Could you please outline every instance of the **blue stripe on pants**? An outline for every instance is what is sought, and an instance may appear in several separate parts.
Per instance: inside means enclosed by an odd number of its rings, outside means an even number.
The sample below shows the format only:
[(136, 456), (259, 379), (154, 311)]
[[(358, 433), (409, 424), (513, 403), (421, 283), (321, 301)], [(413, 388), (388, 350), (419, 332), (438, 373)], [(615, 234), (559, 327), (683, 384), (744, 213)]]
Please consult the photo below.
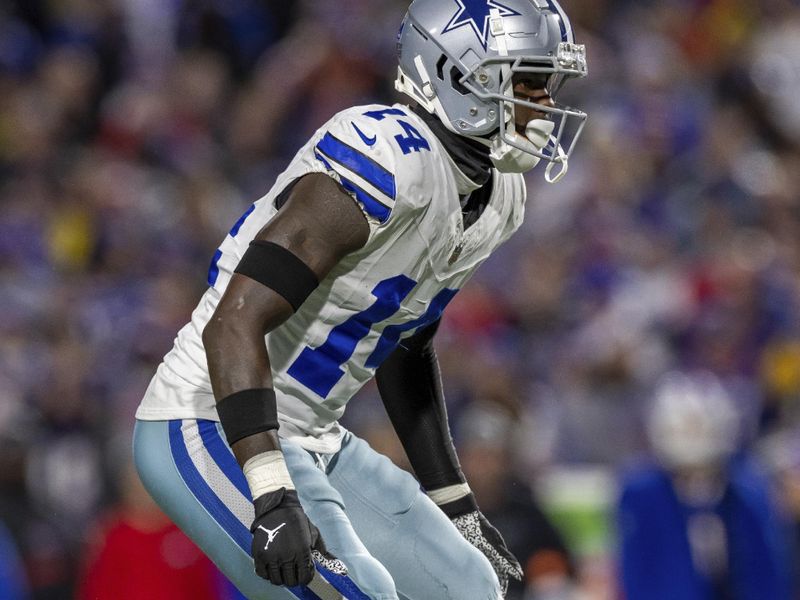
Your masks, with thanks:
[[(249, 501), (251, 501), (251, 494), (246, 480), (234, 456), (218, 431), (216, 422), (205, 420), (197, 420), (198, 427), (204, 445), (214, 461), (224, 474), (245, 497)], [(317, 563), (316, 568), (330, 584), (349, 600), (370, 600), (367, 596), (363, 593), (349, 577), (335, 574)], [(290, 588), (303, 599), (302, 592), (307, 591), (314, 600), (317, 596), (313, 592), (299, 588)]]
[(174, 420), (169, 423), (170, 446), (175, 463), (187, 486), (211, 515), (245, 552), (250, 553), (252, 537), (249, 531), (217, 496), (196, 468), (187, 451), (182, 431), (182, 421)]
[[(250, 532), (217, 496), (196, 468), (189, 455), (185, 445), (182, 430), (182, 420), (172, 420), (169, 424), (170, 447), (178, 470), (186, 484), (198, 500), (214, 519), (246, 553), (250, 555), (250, 548), (252, 541), (252, 536)], [(287, 588), (301, 600), (319, 600), (318, 596), (304, 587)], [(217, 455), (211, 454), (217, 464), (224, 459), (220, 456), (219, 448), (215, 448)], [(229, 454), (227, 450), (223, 445), (222, 450)], [(199, 428), (203, 421), (198, 421)], [(244, 477), (239, 470), (240, 477)]]
[[(284, 439), (284, 456), (293, 479), (306, 495), (300, 499), (310, 519), (319, 527), (331, 551), (346, 560), (365, 594), (355, 595), (336, 585), (347, 598), (399, 599), (498, 600), (500, 587), (493, 569), (482, 553), (466, 541), (437, 506), (419, 490), (417, 482), (352, 434), (347, 433), (336, 461), (323, 471), (309, 452)], [(298, 597), (292, 591), (270, 585), (255, 574), (249, 550), (233, 539), (236, 529), (246, 531), (245, 516), (253, 511), (199, 443), (203, 440), (193, 421), (137, 421), (134, 436), (134, 455), (137, 469), (146, 488), (165, 511), (251, 600), (291, 600)], [(211, 497), (224, 493), (229, 514), (239, 525), (226, 530), (213, 502), (209, 503), (207, 491), (201, 501), (202, 487), (209, 488)], [(333, 583), (330, 575), (320, 568), (323, 577)], [(197, 488), (197, 478), (206, 483)]]
[(199, 431), (205, 447), (219, 468), (248, 501), (252, 502), (251, 493), (243, 473), (234, 456), (219, 433), (215, 422), (208, 420), (198, 420), (197, 421)]

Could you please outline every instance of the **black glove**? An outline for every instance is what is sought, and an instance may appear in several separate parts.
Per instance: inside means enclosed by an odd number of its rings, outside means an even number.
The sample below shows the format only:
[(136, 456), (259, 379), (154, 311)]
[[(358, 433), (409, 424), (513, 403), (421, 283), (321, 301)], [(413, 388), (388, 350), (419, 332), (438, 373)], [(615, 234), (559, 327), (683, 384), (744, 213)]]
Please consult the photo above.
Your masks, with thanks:
[(295, 490), (281, 489), (261, 495), (254, 502), (256, 516), (251, 527), (253, 535), (252, 552), (256, 574), (276, 585), (291, 587), (309, 584), (315, 575), (315, 560), (330, 570), (340, 574), (346, 574), (346, 569), (340, 561), (328, 553), (318, 530), (309, 520), (302, 508)]
[(451, 520), (463, 537), (485, 555), (496, 572), (504, 597), (507, 592), (509, 577), (522, 581), (523, 571), (518, 561), (508, 549), (500, 533), (493, 527), (479, 510), (472, 494), (458, 500), (439, 506)]

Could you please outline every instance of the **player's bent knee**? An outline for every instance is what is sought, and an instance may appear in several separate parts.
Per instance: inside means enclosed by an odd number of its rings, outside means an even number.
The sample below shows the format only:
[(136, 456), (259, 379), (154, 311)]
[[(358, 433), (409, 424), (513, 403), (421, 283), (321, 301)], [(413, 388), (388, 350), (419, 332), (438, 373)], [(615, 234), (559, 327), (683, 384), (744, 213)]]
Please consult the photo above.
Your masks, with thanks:
[(479, 550), (475, 549), (461, 564), (459, 568), (459, 576), (457, 580), (458, 589), (452, 598), (473, 598), (477, 600), (498, 600), (502, 598), (500, 586), (496, 573), (486, 557)]

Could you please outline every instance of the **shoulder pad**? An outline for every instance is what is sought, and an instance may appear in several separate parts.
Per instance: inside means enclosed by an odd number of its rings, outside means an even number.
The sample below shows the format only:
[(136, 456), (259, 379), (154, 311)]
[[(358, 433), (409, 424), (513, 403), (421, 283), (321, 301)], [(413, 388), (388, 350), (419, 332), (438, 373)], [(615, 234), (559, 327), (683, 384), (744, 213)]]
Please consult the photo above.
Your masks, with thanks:
[(370, 105), (350, 109), (337, 114), (320, 132), (320, 137), (314, 147), (314, 155), (330, 171), (336, 173), (343, 187), (357, 198), (366, 212), (381, 224), (388, 220), (402, 190), (414, 188), (415, 180), (422, 176), (419, 154), (421, 150), (430, 150), (430, 144), (411, 123), (407, 109), (397, 106), (393, 107)]

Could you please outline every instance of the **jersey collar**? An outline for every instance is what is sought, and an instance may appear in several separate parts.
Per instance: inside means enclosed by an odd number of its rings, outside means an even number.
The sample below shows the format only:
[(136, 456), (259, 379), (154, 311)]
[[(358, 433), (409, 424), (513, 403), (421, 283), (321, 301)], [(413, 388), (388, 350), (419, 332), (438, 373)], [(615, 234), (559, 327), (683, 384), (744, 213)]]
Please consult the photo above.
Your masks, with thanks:
[(490, 149), (476, 141), (454, 133), (447, 129), (438, 118), (418, 105), (414, 105), (410, 108), (418, 117), (422, 119), (435, 135), (444, 147), (451, 164), (456, 180), (459, 195), (466, 195), (485, 185), (490, 179), (492, 164), (489, 154)]

